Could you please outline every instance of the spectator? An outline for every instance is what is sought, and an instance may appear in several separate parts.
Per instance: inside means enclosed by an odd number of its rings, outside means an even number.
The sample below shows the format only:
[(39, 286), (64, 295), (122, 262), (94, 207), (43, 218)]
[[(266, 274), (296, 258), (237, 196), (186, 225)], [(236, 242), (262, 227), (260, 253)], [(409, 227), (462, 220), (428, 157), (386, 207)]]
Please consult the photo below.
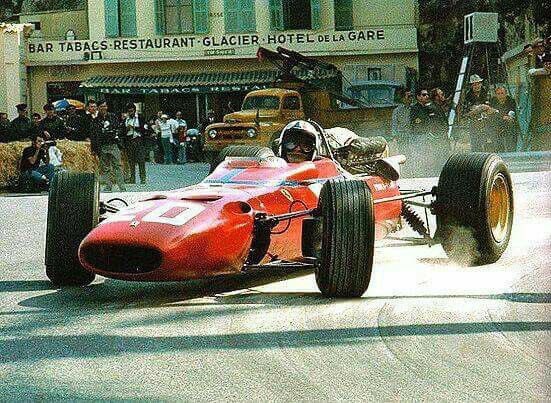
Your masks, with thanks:
[(538, 38), (533, 42), (532, 46), (535, 57), (535, 66), (537, 69), (545, 67), (544, 66), (545, 61), (548, 57), (549, 56), (548, 51), (546, 53), (545, 41), (542, 39)]
[(502, 86), (497, 86), (495, 90), (495, 95), (490, 101), (490, 105), (496, 114), (496, 119), (494, 119), (494, 127), (495, 145), (494, 152), (516, 151), (517, 135), (518, 130), (516, 120), (516, 103), (507, 93), (506, 89)]
[(413, 159), (419, 164), (418, 167), (423, 174), (434, 174), (434, 168), (440, 169), (447, 158), (449, 153), (449, 144), (446, 131), (444, 129), (447, 125), (447, 121), (440, 115), (430, 101), (430, 95), (427, 89), (421, 86), (417, 91), (416, 96), (417, 102), (411, 107), (410, 118), (412, 129), (412, 144), (411, 144)]
[(62, 169), (61, 167), (63, 162), (62, 158), (63, 154), (61, 151), (54, 142), (54, 144), (50, 145), (48, 148), (48, 154), (50, 162), (54, 168), (56, 172)]
[(178, 111), (176, 114), (176, 119), (175, 119), (177, 126), (176, 138), (178, 139), (177, 156), (177, 163), (181, 164), (185, 164), (187, 161), (187, 152), (186, 148), (187, 146), (186, 139), (187, 127), (187, 123), (182, 117), (182, 112)]
[(27, 115), (28, 115), (27, 104), (22, 103), (15, 106), (18, 112), (18, 117), (11, 121), (10, 126), (10, 130), (11, 132), (9, 136), (10, 141), (21, 141), (29, 138), (31, 135), (30, 128), (31, 130), (31, 122)]
[(67, 113), (65, 119), (65, 129), (68, 139), (76, 141), (81, 141), (85, 140), (86, 136), (83, 130), (83, 118), (78, 114), (74, 105), (69, 105), (67, 108)]
[(119, 126), (119, 121), (116, 116), (108, 111), (108, 106), (106, 101), (100, 102), (97, 117), (93, 118), (93, 114), (90, 114), (91, 124), (91, 148), (93, 153), (99, 156), (100, 171), (106, 184), (105, 191), (112, 191), (114, 183), (117, 185), (121, 191), (126, 191), (124, 184), (124, 179), (122, 174), (121, 157), (118, 134)]
[(158, 125), (160, 132), (160, 136), (163, 153), (163, 160), (165, 164), (171, 164), (172, 160), (172, 145), (174, 142), (173, 134), (176, 128), (173, 118), (170, 122), (168, 115), (162, 114)]
[(49, 103), (44, 105), (45, 116), (41, 121), (39, 125), (39, 130), (44, 133), (45, 138), (57, 139), (64, 138), (66, 136), (64, 122), (60, 117), (56, 115), (54, 106)]
[(412, 96), (410, 91), (402, 87), (397, 89), (396, 95), (400, 104), (393, 110), (392, 117), (391, 131), (393, 140), (398, 142), (400, 149), (407, 154), (409, 153), (409, 145), (411, 133), (411, 125), (410, 116)]
[(199, 130), (203, 135), (207, 126), (213, 123), (215, 123), (215, 115), (213, 110), (208, 110), (207, 112), (207, 116), (203, 119), (201, 120), (199, 128)]
[(160, 129), (161, 117), (164, 113), (162, 111), (158, 111), (156, 117), (154, 117), (154, 129), (156, 137), (156, 141), (155, 152), (154, 156), (156, 161), (162, 163), (164, 162), (164, 153), (161, 140), (161, 131)]
[(38, 135), (43, 136), (43, 134), (41, 130), (40, 129), (40, 123), (42, 118), (40, 114), (35, 112), (36, 113), (32, 113), (31, 118), (31, 126), (30, 130), (31, 136), (35, 136)]
[(92, 127), (91, 127), (94, 120), (98, 114), (98, 109), (96, 101), (93, 99), (89, 99), (86, 104), (86, 112), (82, 120), (82, 126), (84, 134), (85, 139), (91, 139), (91, 133)]
[(10, 123), (8, 119), (7, 114), (3, 112), (0, 112), (0, 143), (6, 143), (9, 141), (8, 134), (9, 136)]
[(26, 176), (32, 180), (35, 184), (47, 187), (52, 179), (54, 174), (54, 167), (50, 162), (47, 150), (48, 145), (45, 142), (43, 137), (38, 135), (33, 136), (31, 146), (27, 147), (23, 150), (20, 165), (20, 170), (21, 174)]
[(469, 80), (471, 87), (466, 93), (462, 109), (466, 112), (462, 115), (470, 119), (470, 139), (471, 151), (484, 151), (486, 144), (491, 138), (490, 128), (487, 122), (487, 116), (491, 109), (488, 103), (488, 98), (487, 91), (483, 86), (483, 79), (476, 74), (472, 74)]
[(450, 103), (451, 97), (446, 97), (444, 92), (441, 88), (437, 87), (431, 90), (431, 97), (433, 104), (438, 112), (443, 116), (447, 118), (450, 108)]
[(141, 184), (146, 184), (145, 153), (144, 140), (145, 134), (144, 119), (142, 115), (137, 113), (136, 107), (133, 103), (129, 103), (125, 106), (127, 111), (124, 124), (125, 130), (125, 143), (130, 174), (129, 180), (131, 184), (136, 182), (136, 165), (138, 165)]

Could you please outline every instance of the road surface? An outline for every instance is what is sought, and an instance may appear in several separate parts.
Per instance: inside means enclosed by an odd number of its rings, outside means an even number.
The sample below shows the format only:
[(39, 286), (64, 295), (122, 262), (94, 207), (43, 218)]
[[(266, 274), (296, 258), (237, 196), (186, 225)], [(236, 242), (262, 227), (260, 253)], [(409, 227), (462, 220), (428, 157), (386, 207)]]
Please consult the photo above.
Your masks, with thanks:
[[(0, 396), (5, 399), (153, 399), (207, 401), (328, 401), (403, 400), (550, 401), (551, 272), (548, 265), (551, 248), (551, 171), (514, 174), (516, 212), (511, 244), (499, 263), (470, 269), (450, 264), (439, 245), (431, 248), (423, 246), (407, 247), (398, 240), (389, 240), (376, 248), (372, 283), (363, 298), (352, 300), (330, 300), (320, 297), (312, 274), (264, 275), (183, 283), (141, 284), (98, 278), (90, 287), (59, 290), (50, 287), (43, 270), (46, 196), (0, 198)], [(433, 182), (421, 179), (408, 181), (407, 186), (430, 186)]]

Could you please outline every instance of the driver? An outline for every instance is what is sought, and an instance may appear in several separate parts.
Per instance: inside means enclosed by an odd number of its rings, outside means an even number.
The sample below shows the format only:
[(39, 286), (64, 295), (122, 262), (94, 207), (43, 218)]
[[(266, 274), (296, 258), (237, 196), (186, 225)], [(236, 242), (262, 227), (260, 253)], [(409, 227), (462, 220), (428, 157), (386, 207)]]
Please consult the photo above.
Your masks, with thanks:
[(320, 137), (317, 129), (309, 122), (299, 120), (289, 123), (282, 131), (280, 137), (280, 156), (289, 163), (296, 163), (306, 161), (313, 161), (319, 155), (320, 141)]

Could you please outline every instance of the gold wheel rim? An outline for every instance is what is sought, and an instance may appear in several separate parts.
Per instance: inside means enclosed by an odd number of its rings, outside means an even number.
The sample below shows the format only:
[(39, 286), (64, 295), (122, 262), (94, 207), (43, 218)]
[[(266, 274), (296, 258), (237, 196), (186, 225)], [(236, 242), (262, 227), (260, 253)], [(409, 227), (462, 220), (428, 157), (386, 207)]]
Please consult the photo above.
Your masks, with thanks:
[(495, 241), (499, 243), (503, 241), (507, 236), (510, 220), (510, 200), (509, 189), (506, 180), (502, 174), (498, 174), (493, 180), (490, 192), (488, 211), (489, 213), (489, 222), (492, 235)]

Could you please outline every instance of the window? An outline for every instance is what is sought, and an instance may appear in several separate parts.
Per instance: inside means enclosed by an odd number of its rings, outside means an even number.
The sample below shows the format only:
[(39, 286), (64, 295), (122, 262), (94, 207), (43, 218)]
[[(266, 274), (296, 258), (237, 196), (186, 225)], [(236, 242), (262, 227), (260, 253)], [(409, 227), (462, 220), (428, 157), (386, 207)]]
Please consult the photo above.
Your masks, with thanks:
[(252, 96), (246, 98), (242, 106), (242, 110), (267, 109), (279, 109), (279, 105), (280, 99), (276, 96)]
[(353, 29), (353, 0), (334, 0), (335, 30), (349, 30)]
[(282, 109), (291, 110), (298, 110), (300, 109), (300, 105), (299, 98), (295, 96), (290, 96), (285, 98), (283, 104)]
[(204, 33), (208, 32), (208, 24), (209, 4), (209, 0), (155, 0), (155, 6), (157, 29), (157, 33), (161, 35), (174, 35), (186, 33)]
[(225, 0), (224, 3), (225, 27), (226, 32), (254, 32), (256, 29), (256, 21), (254, 4), (255, 0)]
[(193, 21), (193, 7), (192, 0), (167, 0), (165, 7), (166, 34), (173, 34), (190, 33), (194, 32)]
[(104, 0), (106, 35), (108, 37), (116, 37), (135, 36), (137, 35), (136, 24), (136, 13), (135, 0)]
[(396, 65), (381, 65), (353, 64), (355, 65), (346, 65), (343, 69), (343, 76), (350, 82), (354, 83), (360, 81), (385, 80), (396, 80)]
[(270, 0), (270, 12), (271, 28), (275, 30), (288, 30), (311, 29), (320, 29), (320, 17), (321, 11), (320, 0)]

